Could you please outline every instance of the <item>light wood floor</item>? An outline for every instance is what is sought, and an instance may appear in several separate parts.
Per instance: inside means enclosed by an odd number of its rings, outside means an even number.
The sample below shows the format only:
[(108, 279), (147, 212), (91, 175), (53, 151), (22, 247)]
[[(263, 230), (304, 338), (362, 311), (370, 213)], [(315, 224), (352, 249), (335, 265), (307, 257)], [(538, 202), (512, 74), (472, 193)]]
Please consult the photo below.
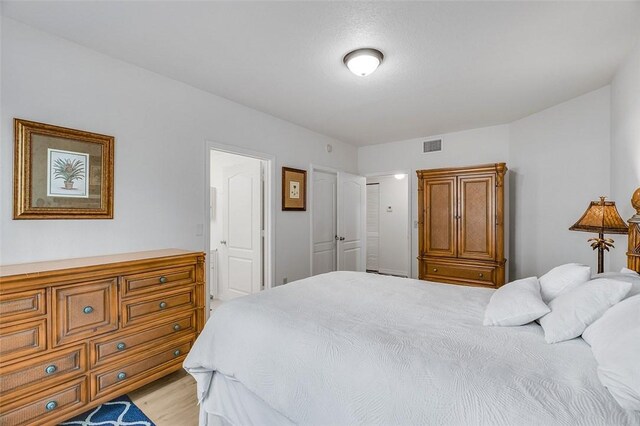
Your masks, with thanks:
[[(196, 383), (194, 379), (182, 369), (134, 391), (128, 395), (137, 406), (158, 426), (198, 426), (199, 408), (197, 404)], [(224, 302), (214, 298), (210, 304), (212, 312)]]
[(158, 426), (198, 426), (198, 420), (199, 408), (197, 404), (196, 385), (195, 380), (183, 370), (180, 370), (134, 391), (128, 395), (137, 406)]

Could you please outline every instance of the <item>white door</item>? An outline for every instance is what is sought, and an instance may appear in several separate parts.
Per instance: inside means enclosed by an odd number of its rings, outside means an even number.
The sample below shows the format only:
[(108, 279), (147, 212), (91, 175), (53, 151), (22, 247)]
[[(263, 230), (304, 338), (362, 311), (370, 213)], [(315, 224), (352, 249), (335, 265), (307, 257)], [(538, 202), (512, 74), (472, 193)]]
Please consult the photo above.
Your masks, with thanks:
[(380, 183), (374, 183), (372, 184), (367, 184), (367, 201), (366, 242), (366, 270), (379, 271), (379, 264), (380, 254), (379, 250), (380, 232)]
[(337, 259), (336, 245), (337, 225), (337, 177), (335, 173), (319, 171), (313, 171), (312, 194), (312, 215), (313, 219), (312, 230), (312, 275), (335, 271)]
[(262, 203), (261, 161), (251, 161), (223, 169), (223, 195), (222, 199), (223, 233), (223, 238), (220, 242), (219, 259), (220, 275), (221, 279), (218, 297), (222, 300), (226, 300), (260, 291), (262, 283), (262, 232), (261, 219)]
[(366, 271), (366, 179), (365, 177), (338, 172), (338, 225), (337, 270)]

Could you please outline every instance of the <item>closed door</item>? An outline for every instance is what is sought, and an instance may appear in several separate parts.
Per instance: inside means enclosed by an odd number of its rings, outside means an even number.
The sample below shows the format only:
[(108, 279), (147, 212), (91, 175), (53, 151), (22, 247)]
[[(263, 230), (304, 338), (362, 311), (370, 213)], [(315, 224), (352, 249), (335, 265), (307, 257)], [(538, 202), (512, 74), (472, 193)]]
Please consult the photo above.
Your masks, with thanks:
[(426, 206), (423, 232), (424, 250), (426, 255), (433, 256), (456, 257), (456, 229), (455, 225), (456, 219), (456, 207), (455, 203), (456, 187), (456, 177), (446, 177), (448, 178), (432, 179), (425, 182), (424, 187), (424, 205)]
[(218, 297), (222, 300), (226, 300), (260, 291), (262, 283), (262, 233), (261, 228), (262, 196), (261, 163), (257, 161), (252, 161), (229, 167), (223, 169), (223, 194), (222, 198), (223, 236), (219, 246), (220, 288)]
[(338, 172), (338, 195), (338, 229), (337, 264), (338, 270), (365, 271), (366, 263), (366, 179), (361, 176)]
[(313, 171), (312, 206), (312, 218), (313, 216), (312, 233), (313, 238), (312, 245), (312, 275), (335, 271), (337, 266), (337, 243), (336, 239), (337, 233), (337, 177), (336, 173), (325, 172), (321, 171)]
[(496, 236), (495, 217), (495, 175), (478, 175), (466, 177), (462, 176), (458, 178), (459, 204), (458, 235), (458, 256), (473, 259), (495, 259), (495, 240)]

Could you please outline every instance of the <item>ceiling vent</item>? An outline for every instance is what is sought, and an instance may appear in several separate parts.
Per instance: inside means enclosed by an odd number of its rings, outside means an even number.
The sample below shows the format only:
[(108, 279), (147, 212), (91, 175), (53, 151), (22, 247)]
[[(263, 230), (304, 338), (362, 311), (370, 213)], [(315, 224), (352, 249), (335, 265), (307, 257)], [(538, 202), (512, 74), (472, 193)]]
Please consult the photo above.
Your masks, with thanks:
[(442, 139), (438, 139), (436, 140), (432, 140), (423, 142), (423, 151), (424, 153), (441, 151), (442, 149)]

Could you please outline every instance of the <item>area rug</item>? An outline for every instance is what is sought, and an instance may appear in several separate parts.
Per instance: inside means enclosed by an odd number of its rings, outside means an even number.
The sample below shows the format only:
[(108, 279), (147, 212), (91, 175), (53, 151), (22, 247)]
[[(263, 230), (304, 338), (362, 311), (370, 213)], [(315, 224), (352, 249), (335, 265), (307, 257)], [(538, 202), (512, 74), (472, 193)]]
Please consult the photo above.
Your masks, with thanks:
[(59, 426), (156, 426), (131, 400), (128, 396), (125, 395), (114, 399), (60, 424)]

